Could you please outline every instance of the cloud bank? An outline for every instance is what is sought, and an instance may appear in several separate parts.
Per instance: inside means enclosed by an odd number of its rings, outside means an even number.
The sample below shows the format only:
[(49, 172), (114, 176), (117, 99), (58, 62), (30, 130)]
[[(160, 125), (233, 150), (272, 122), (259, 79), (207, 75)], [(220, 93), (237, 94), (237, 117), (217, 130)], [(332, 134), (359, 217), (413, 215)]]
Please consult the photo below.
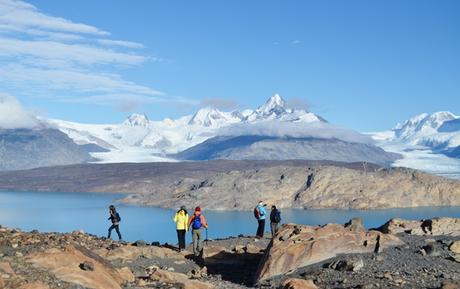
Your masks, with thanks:
[(352, 130), (338, 126), (323, 122), (312, 122), (308, 123), (302, 122), (282, 122), (274, 120), (275, 121), (263, 121), (255, 123), (240, 123), (224, 128), (219, 131), (219, 136), (236, 136), (251, 135), (284, 138), (310, 138), (333, 139), (337, 139), (348, 142), (361, 143), (370, 144), (374, 142), (371, 137), (364, 135)]
[(142, 65), (148, 62), (160, 61), (160, 58), (139, 53), (139, 49), (144, 48), (143, 44), (131, 41), (110, 38), (110, 33), (97, 27), (46, 14), (33, 5), (22, 1), (6, 0), (0, 0), (0, 84), (15, 95), (39, 97), (66, 102), (75, 102), (119, 106), (125, 103), (184, 103), (184, 99), (168, 96), (163, 91), (125, 79), (122, 75), (123, 68)]
[(0, 93), (0, 129), (8, 129), (29, 128), (33, 128), (37, 126), (38, 122), (34, 115), (30, 112), (23, 108), (16, 98), (10, 95), (6, 94)]

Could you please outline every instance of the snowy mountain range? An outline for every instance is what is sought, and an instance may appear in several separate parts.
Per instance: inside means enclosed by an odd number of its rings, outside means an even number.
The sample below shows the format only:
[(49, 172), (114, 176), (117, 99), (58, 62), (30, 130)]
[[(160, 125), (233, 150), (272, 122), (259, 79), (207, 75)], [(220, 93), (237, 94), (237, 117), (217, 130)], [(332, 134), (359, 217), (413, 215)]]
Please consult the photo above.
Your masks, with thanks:
[[(94, 161), (102, 163), (125, 162), (146, 162), (219, 159), (270, 159), (275, 160), (290, 159), (330, 160), (347, 162), (366, 161), (385, 165), (404, 166), (441, 174), (460, 173), (460, 117), (448, 112), (425, 113), (414, 117), (397, 125), (389, 131), (364, 134), (332, 124), (314, 113), (301, 109), (290, 108), (282, 97), (276, 94), (256, 109), (238, 110), (227, 112), (211, 107), (202, 108), (194, 114), (174, 119), (167, 118), (160, 121), (153, 121), (143, 114), (132, 114), (124, 121), (118, 124), (85, 124), (54, 119), (38, 118), (39, 125), (27, 132), (36, 139), (42, 139), (41, 129), (47, 129), (54, 138), (55, 150), (61, 152), (57, 157), (63, 164), (78, 158), (83, 161)], [(8, 155), (22, 156), (22, 151), (30, 151), (29, 144), (24, 141), (24, 130), (10, 130), (3, 128), (0, 147)], [(75, 144), (72, 148), (72, 153), (65, 155), (69, 141)], [(52, 164), (51, 160), (45, 160), (49, 154), (42, 154), (43, 163), (47, 165)], [(38, 144), (33, 146), (37, 154), (42, 152)], [(52, 130), (59, 131), (61, 134), (51, 134)], [(8, 158), (9, 163), (19, 163)], [(34, 167), (41, 165), (37, 162)]]
[[(84, 124), (52, 119), (46, 121), (54, 127), (65, 133), (79, 145), (94, 144), (108, 151), (90, 153), (102, 162), (144, 161), (142, 162), (170, 160), (165, 156), (180, 152), (199, 144), (210, 138), (225, 134), (240, 135), (249, 133), (250, 128), (255, 126), (268, 127), (274, 124), (288, 124), (300, 127), (307, 124), (321, 123), (327, 126), (327, 122), (313, 113), (302, 110), (288, 108), (284, 99), (277, 94), (268, 99), (266, 103), (255, 110), (249, 110), (224, 112), (212, 107), (202, 108), (193, 115), (185, 116), (174, 120), (169, 118), (159, 121), (149, 120), (147, 116), (142, 114), (133, 114), (120, 124)], [(362, 139), (358, 133), (349, 131)]]
[(404, 156), (402, 159), (396, 161), (394, 165), (415, 168), (435, 173), (448, 175), (454, 173), (460, 175), (460, 117), (450, 112), (444, 111), (432, 113), (423, 113), (396, 125), (392, 130), (388, 131), (371, 134), (376, 143), (387, 151), (398, 153)]

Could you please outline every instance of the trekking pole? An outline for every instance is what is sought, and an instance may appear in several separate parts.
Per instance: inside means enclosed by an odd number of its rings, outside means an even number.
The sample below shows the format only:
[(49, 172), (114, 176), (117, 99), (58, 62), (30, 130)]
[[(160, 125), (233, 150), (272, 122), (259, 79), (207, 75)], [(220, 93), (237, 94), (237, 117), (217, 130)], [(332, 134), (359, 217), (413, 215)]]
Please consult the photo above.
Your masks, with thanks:
[(205, 242), (207, 246), (208, 244), (208, 228), (206, 228), (206, 239)]

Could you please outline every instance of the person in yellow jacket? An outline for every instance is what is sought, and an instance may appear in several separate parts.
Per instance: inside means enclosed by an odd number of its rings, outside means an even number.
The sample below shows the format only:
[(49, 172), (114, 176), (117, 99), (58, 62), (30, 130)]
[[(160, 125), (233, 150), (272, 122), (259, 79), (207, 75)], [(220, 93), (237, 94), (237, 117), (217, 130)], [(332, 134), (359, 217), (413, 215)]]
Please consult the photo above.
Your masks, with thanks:
[(181, 206), (179, 210), (176, 213), (173, 219), (176, 225), (176, 228), (178, 240), (178, 248), (179, 252), (185, 249), (185, 239), (186, 233), (188, 230), (188, 224), (189, 216), (188, 214), (185, 206)]

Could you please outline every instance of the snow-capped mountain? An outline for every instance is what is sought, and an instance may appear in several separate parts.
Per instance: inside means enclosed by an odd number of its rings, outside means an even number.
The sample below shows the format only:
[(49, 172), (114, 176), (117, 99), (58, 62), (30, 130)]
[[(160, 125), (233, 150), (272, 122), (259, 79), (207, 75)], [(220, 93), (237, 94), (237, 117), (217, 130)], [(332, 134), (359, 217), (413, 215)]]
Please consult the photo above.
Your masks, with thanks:
[(94, 152), (93, 156), (104, 161), (159, 161), (164, 160), (161, 155), (174, 154), (194, 146), (220, 134), (223, 129), (239, 124), (247, 125), (273, 121), (295, 123), (305, 123), (322, 122), (321, 118), (310, 112), (288, 108), (282, 97), (277, 94), (268, 99), (265, 103), (255, 110), (248, 109), (241, 111), (224, 112), (212, 107), (202, 108), (193, 115), (186, 116), (176, 119), (167, 118), (161, 121), (153, 121), (143, 114), (133, 114), (120, 124), (83, 124), (58, 120), (48, 120), (51, 124), (66, 134), (78, 144), (94, 144), (110, 151), (107, 152)]
[(400, 153), (404, 157), (400, 160), (396, 161), (394, 165), (414, 168), (436, 173), (447, 174), (453, 173), (460, 174), (460, 117), (448, 111), (442, 111), (429, 114), (423, 113), (396, 125), (392, 130), (384, 132), (374, 133), (371, 136), (378, 142), (376, 143), (387, 151)]
[(215, 108), (207, 107), (208, 108), (203, 108), (199, 110), (193, 116), (188, 123), (189, 125), (193, 126), (193, 125), (205, 127), (221, 127), (233, 123), (240, 122), (244, 118), (238, 111), (230, 112), (223, 112)]
[(398, 124), (391, 130), (392, 134), (388, 134), (388, 138), (387, 141), (397, 142), (413, 146), (421, 146), (436, 149), (443, 149), (460, 146), (460, 117), (450, 112), (444, 111), (443, 111), (430, 114), (424, 113)]

